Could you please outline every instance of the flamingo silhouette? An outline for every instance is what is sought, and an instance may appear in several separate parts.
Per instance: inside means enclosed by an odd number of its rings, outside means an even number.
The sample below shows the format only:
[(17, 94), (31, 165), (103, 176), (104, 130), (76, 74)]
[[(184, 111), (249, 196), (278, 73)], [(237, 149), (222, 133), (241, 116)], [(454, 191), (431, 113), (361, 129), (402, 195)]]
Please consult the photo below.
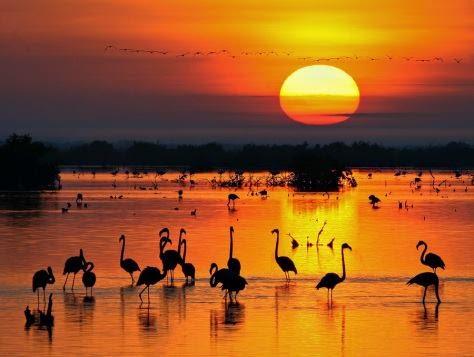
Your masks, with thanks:
[[(162, 253), (160, 253), (160, 257), (162, 261), (164, 273), (170, 272), (171, 280), (172, 284), (174, 280), (174, 270), (178, 264), (183, 265), (183, 260), (180, 254), (182, 235), (187, 232), (181, 227), (179, 238), (178, 246), (178, 250), (170, 250), (172, 249), (167, 250)], [(166, 242), (172, 244), (172, 242), (169, 238), (169, 231), (166, 227), (167, 238)], [(161, 236), (161, 231), (160, 234)]]
[(233, 237), (234, 229), (232, 225), (230, 228), (230, 241), (229, 254), (229, 258), (227, 264), (228, 268), (234, 273), (238, 275), (240, 274), (241, 266), (240, 261), (236, 258), (233, 257)]
[(428, 286), (433, 285), (434, 285), (436, 297), (439, 304), (441, 301), (439, 295), (438, 289), (439, 285), (439, 281), (438, 277), (435, 273), (431, 272), (425, 272), (417, 275), (408, 281), (407, 284), (408, 285), (416, 284), (421, 286), (424, 287), (424, 292), (422, 300), (423, 305), (425, 303), (426, 293)]
[(185, 276), (186, 282), (187, 284), (188, 282), (188, 277), (190, 277), (192, 282), (196, 281), (195, 280), (195, 268), (193, 264), (191, 263), (186, 263), (187, 242), (186, 239), (182, 239), (181, 244), (184, 245), (183, 255), (182, 260), (183, 260), (182, 269), (183, 275)]
[(39, 308), (39, 288), (43, 288), (43, 300), (44, 304), (46, 304), (45, 295), (45, 289), (47, 284), (51, 284), (51, 285), (55, 283), (55, 278), (51, 267), (47, 267), (47, 270), (40, 270), (36, 272), (33, 276), (32, 281), (32, 286), (33, 292), (37, 291), (38, 305), (38, 310)]
[(211, 274), (210, 281), (210, 287), (216, 287), (220, 282), (221, 286), (221, 289), (225, 291), (224, 299), (229, 295), (231, 302), (233, 301), (232, 296), (232, 292), (236, 293), (235, 294), (235, 299), (237, 299), (238, 292), (244, 289), (247, 282), (244, 278), (228, 269), (227, 268), (219, 269), (216, 263), (212, 263), (210, 267), (209, 273)]
[(381, 200), (373, 194), (368, 197), (370, 202), (370, 205), (371, 203), (373, 208), (378, 208), (377, 203), (381, 202)]
[(227, 205), (230, 209), (230, 203), (232, 200), (232, 208), (235, 209), (235, 200), (240, 198), (239, 197), (239, 196), (233, 193), (232, 193), (228, 195), (228, 200)]
[(344, 254), (344, 249), (348, 249), (352, 251), (352, 249), (347, 243), (343, 243), (341, 247), (342, 265), (342, 271), (343, 269), (342, 277), (335, 273), (327, 273), (316, 286), (316, 289), (324, 288), (328, 288), (328, 301), (329, 299), (329, 292), (331, 296), (331, 302), (332, 300), (332, 294), (333, 290), (337, 285), (345, 280), (346, 276), (346, 272)]
[(137, 286), (145, 285), (144, 289), (139, 293), (139, 297), (142, 303), (143, 301), (141, 295), (147, 288), (148, 292), (148, 304), (150, 303), (149, 288), (150, 285), (154, 285), (167, 276), (166, 272), (161, 273), (158, 268), (148, 266), (140, 272), (139, 278), (137, 282)]
[(288, 283), (290, 280), (289, 272), (292, 271), (296, 274), (297, 274), (297, 270), (294, 263), (289, 257), (285, 256), (278, 256), (279, 236), (279, 229), (274, 229), (271, 233), (276, 235), (275, 256), (275, 260), (281, 269), (285, 274), (285, 278)]
[[(226, 290), (230, 298), (230, 301), (232, 304), (233, 300), (237, 303), (237, 296), (239, 292), (245, 289), (245, 286), (249, 283), (247, 283), (246, 279), (239, 275), (234, 273), (231, 271), (229, 275), (227, 277), (223, 282), (222, 286), (222, 290)], [(234, 292), (234, 300), (232, 297), (232, 292)]]
[(131, 282), (132, 287), (134, 284), (134, 280), (133, 273), (136, 271), (140, 271), (140, 269), (138, 265), (134, 259), (128, 258), (124, 259), (125, 243), (125, 236), (121, 235), (119, 239), (119, 243), (120, 241), (122, 242), (122, 246), (120, 260), (120, 267), (129, 274), (130, 274), (132, 283)]
[(420, 246), (424, 246), (424, 248), (420, 257), (420, 262), (424, 265), (428, 266), (434, 270), (432, 271), (436, 273), (436, 269), (439, 268), (445, 269), (445, 264), (441, 258), (441, 257), (436, 254), (432, 253), (425, 254), (427, 250), (428, 246), (427, 245), (424, 241), (418, 241), (417, 246), (416, 245), (417, 251)]
[(64, 266), (63, 275), (67, 274), (66, 279), (63, 286), (63, 290), (65, 290), (68, 278), (70, 273), (74, 273), (73, 278), (72, 286), (71, 290), (74, 290), (75, 277), (78, 272), (83, 268), (86, 262), (86, 261), (83, 254), (83, 250), (81, 248), (79, 256), (75, 256), (69, 257), (66, 261)]
[(96, 282), (96, 276), (94, 272), (91, 271), (95, 268), (93, 262), (88, 262), (84, 264), (83, 268), (82, 268), (84, 272), (82, 278), (83, 285), (85, 286), (86, 290), (86, 298), (88, 295), (88, 288), (90, 288), (91, 295), (92, 297), (92, 289)]
[[(210, 267), (209, 272), (211, 276), (209, 282), (211, 287), (216, 287), (219, 283), (223, 285), (225, 281), (229, 280), (232, 273), (229, 269), (225, 268), (219, 269), (217, 264), (215, 263), (211, 263)], [(225, 297), (228, 294), (226, 293)]]

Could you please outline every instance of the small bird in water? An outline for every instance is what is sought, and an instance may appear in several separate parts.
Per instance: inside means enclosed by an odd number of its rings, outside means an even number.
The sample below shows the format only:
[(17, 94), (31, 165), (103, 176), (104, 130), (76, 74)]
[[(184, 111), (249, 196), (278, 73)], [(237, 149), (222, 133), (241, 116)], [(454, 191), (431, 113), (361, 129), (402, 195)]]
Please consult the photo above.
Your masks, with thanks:
[(368, 197), (370, 202), (370, 203), (374, 209), (376, 208), (380, 208), (377, 205), (377, 203), (381, 202), (381, 200), (373, 194)]
[(227, 205), (230, 209), (230, 204), (232, 200), (232, 208), (235, 209), (235, 200), (239, 199), (239, 196), (233, 193), (232, 193), (228, 195), (228, 200)]

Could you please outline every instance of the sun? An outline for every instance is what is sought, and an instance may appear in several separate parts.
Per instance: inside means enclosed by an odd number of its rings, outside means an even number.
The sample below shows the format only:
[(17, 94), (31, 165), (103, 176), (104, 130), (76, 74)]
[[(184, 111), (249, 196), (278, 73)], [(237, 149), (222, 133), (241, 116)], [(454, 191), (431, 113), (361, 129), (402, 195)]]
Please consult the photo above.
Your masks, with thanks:
[(360, 97), (358, 86), (352, 77), (344, 71), (336, 67), (327, 65), (313, 65), (298, 69), (287, 77), (282, 86), (280, 92), (280, 104), (282, 109), (288, 117), (298, 122), (308, 125), (330, 125), (340, 123), (348, 119), (358, 108)]

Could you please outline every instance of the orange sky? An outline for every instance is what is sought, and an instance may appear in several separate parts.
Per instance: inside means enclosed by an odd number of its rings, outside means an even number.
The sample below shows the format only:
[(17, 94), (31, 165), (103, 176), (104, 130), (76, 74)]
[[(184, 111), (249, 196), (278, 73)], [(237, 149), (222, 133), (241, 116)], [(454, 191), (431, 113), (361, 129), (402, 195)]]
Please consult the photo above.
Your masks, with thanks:
[[(243, 106), (237, 102), (232, 103), (232, 114), (210, 100), (199, 109), (206, 118), (220, 113), (222, 128), (213, 125), (212, 131), (236, 126), (235, 116), (244, 113), (241, 120), (244, 124), (254, 112), (264, 116), (257, 121), (262, 125), (289, 124), (272, 98), (276, 96), (285, 77), (298, 68), (316, 62), (297, 58), (355, 56), (360, 58), (326, 63), (342, 68), (356, 80), (362, 95), (359, 113), (426, 113), (432, 102), (441, 106), (435, 112), (468, 113), (473, 92), (472, 55), (474, 7), (472, 1), (352, 1), (336, 2), (300, 1), (296, 2), (242, 1), (126, 1), (122, 0), (90, 1), (41, 0), (32, 2), (5, 0), (0, 6), (0, 60), (7, 73), (0, 87), (4, 100), (10, 97), (35, 102), (35, 112), (52, 124), (63, 112), (57, 113), (49, 106), (70, 107), (69, 101), (87, 91), (114, 103), (126, 101), (130, 96), (177, 96), (177, 107), (183, 107), (182, 98), (190, 95), (223, 96), (270, 96), (264, 108), (251, 101)], [(124, 54), (117, 51), (103, 52), (106, 43), (119, 47), (153, 49), (170, 51), (169, 56)], [(11, 103), (6, 114), (6, 130), (22, 128), (11, 124), (33, 114)], [(226, 49), (238, 57), (220, 56), (176, 58), (175, 54), (183, 52), (211, 51)], [(85, 99), (86, 113), (106, 123), (105, 109), (89, 98)], [(171, 112), (184, 120), (189, 114), (178, 115), (179, 109), (168, 105), (164, 111), (158, 111), (153, 106), (139, 116), (162, 117)], [(423, 63), (403, 60), (404, 55), (419, 58), (443, 57), (444, 62)], [(279, 56), (240, 56), (244, 52), (275, 51)], [(25, 121), (23, 125), (35, 133), (38, 122)], [(63, 134), (38, 130), (39, 135), (55, 137)], [(157, 128), (173, 132), (173, 128), (158, 121)], [(103, 131), (92, 129), (80, 135), (88, 137)], [(38, 92), (54, 101), (49, 102), (37, 97)], [(136, 110), (136, 104), (130, 104), (129, 114)], [(453, 57), (464, 59), (460, 65), (454, 62)], [(75, 119), (78, 123), (86, 119), (81, 114)], [(466, 125), (465, 120), (458, 124), (460, 130)], [(369, 57), (381, 58), (372, 62)], [(472, 132), (472, 124), (467, 129)]]

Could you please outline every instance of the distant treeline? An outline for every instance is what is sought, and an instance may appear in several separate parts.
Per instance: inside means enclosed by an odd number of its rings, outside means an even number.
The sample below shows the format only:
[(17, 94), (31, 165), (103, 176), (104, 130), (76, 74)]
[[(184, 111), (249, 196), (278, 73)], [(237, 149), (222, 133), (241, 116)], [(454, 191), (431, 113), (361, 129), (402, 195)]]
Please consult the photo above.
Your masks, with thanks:
[(448, 168), (469, 168), (474, 167), (474, 146), (469, 144), (454, 142), (445, 145), (396, 148), (361, 142), (356, 142), (349, 145), (338, 142), (326, 145), (310, 145), (306, 143), (298, 145), (245, 145), (238, 147), (229, 148), (217, 143), (210, 143), (202, 145), (186, 145), (170, 146), (157, 143), (143, 142), (136, 142), (127, 147), (118, 147), (111, 143), (104, 141), (94, 141), (89, 143), (73, 146), (69, 148), (55, 148), (55, 160), (63, 165), (128, 165), (185, 166), (193, 168), (195, 171), (221, 168), (245, 170), (281, 170), (290, 169), (298, 158), (305, 157), (323, 158), (344, 167), (403, 167)]

